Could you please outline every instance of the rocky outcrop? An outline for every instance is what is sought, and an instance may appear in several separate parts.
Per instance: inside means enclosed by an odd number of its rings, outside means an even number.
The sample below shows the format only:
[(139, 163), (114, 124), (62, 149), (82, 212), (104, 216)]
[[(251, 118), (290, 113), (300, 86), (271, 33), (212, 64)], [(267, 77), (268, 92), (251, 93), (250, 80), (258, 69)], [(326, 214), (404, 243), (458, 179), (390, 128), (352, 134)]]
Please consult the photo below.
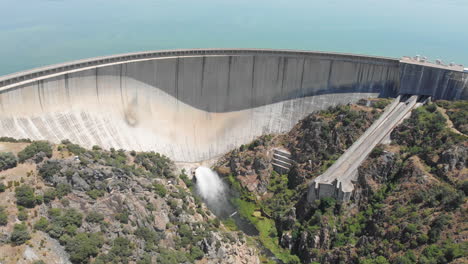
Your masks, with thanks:
[(233, 243), (229, 245), (218, 243), (224, 239), (218, 234), (220, 233), (212, 232), (208, 235), (210, 236), (205, 237), (201, 243), (201, 247), (205, 254), (207, 259), (207, 263), (214, 264), (221, 263), (218, 261), (222, 260), (222, 263), (237, 264), (237, 263), (248, 264), (252, 263), (255, 264), (260, 263), (260, 262), (256, 253), (253, 249), (246, 246), (245, 240), (240, 238), (236, 235), (234, 236), (232, 235), (228, 237)]
[(273, 155), (273, 148), (272, 139), (266, 136), (258, 139), (248, 145), (244, 145), (237, 149), (229, 153), (219, 160), (216, 166), (216, 170), (220, 176), (225, 177), (229, 175), (234, 175), (241, 185), (249, 191), (258, 195), (262, 195), (266, 193), (270, 176), (273, 170), (273, 167), (271, 163)]
[(355, 195), (356, 199), (373, 196), (372, 195), (381, 188), (382, 184), (385, 184), (393, 179), (393, 178), (400, 168), (401, 164), (401, 160), (398, 154), (392, 151), (386, 150), (381, 146), (377, 146), (370, 156), (358, 169), (358, 185), (356, 186)]
[(450, 181), (456, 183), (468, 180), (468, 144), (459, 144), (461, 145), (456, 145), (444, 151), (440, 156), (438, 167), (438, 175), (445, 178)]
[(291, 151), (292, 158), (295, 162), (289, 174), (289, 178), (291, 187), (297, 186), (320, 174), (325, 169), (345, 151), (368, 128), (377, 117), (381, 111), (362, 106), (340, 106), (317, 114), (313, 114), (300, 121), (286, 136), (288, 143), (286, 147)]
[[(182, 263), (193, 263), (199, 261), (203, 263), (260, 263), (256, 249), (249, 247), (242, 235), (225, 229), (205, 205), (191, 193), (184, 182), (187, 178), (177, 177), (172, 163), (163, 156), (155, 153), (129, 153), (122, 151), (107, 151), (97, 148), (92, 151), (83, 149), (66, 141), (57, 152), (52, 159), (47, 159), (39, 164), (27, 164), (32, 171), (24, 184), (39, 186), (34, 194), (45, 198), (43, 203), (30, 210), (34, 210), (34, 216), (30, 215), (28, 225), (32, 228), (42, 216), (44, 222), (38, 232), (34, 233), (31, 240), (47, 240), (55, 241), (55, 247), (50, 243), (23, 254), (29, 258), (35, 254), (41, 259), (45, 256), (41, 250), (45, 250), (50, 257), (66, 255), (62, 263), (89, 263), (92, 256), (97, 263), (136, 263), (143, 260), (147, 263), (173, 263), (174, 259)], [(79, 246), (79, 254), (72, 255), (71, 243), (86, 243), (73, 240), (80, 235), (96, 234), (103, 243), (89, 255), (81, 247), (97, 247), (88, 244)], [(0, 235), (0, 251), (4, 250), (2, 245), (9, 242), (10, 234)], [(255, 170), (265, 169), (266, 163), (260, 160), (252, 164)], [(36, 165), (38, 173), (34, 178), (29, 176), (36, 172)], [(62, 224), (72, 220), (74, 224)], [(116, 243), (121, 247), (116, 249)]]

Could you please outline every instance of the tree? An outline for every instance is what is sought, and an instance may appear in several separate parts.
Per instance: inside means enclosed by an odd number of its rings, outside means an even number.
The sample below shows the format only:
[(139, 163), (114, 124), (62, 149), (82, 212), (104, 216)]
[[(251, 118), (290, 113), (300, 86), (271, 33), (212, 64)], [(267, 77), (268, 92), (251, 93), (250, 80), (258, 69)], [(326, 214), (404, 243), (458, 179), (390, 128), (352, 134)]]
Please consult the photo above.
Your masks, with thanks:
[(379, 256), (376, 258), (368, 258), (364, 259), (359, 262), (361, 264), (389, 264), (388, 260), (384, 257), (383, 256)]
[(41, 217), (34, 225), (34, 229), (44, 231), (46, 230), (49, 224), (48, 220), (44, 217)]
[(101, 236), (95, 233), (78, 233), (77, 235), (67, 240), (66, 243), (65, 250), (69, 253), (70, 257), (70, 261), (74, 263), (87, 263), (90, 257), (98, 255), (99, 249), (103, 245), (103, 240)]
[(36, 201), (33, 188), (27, 185), (23, 185), (18, 187), (15, 189), (15, 195), (17, 200), (17, 204), (28, 208), (33, 208), (35, 205)]
[(132, 255), (133, 248), (133, 244), (127, 238), (123, 237), (118, 237), (113, 241), (113, 245), (109, 253), (109, 255), (113, 256), (113, 262), (123, 262), (123, 263), (127, 262), (127, 258)]
[(197, 246), (192, 246), (192, 248), (190, 250), (190, 258), (193, 260), (199, 260), (203, 258), (204, 254), (204, 252)]
[(93, 211), (87, 215), (86, 220), (87, 222), (96, 223), (101, 223), (104, 219), (104, 215), (100, 213)]
[[(18, 153), (18, 158), (21, 163), (33, 157), (42, 152), (46, 156), (49, 158), (53, 157), (52, 156), (52, 148), (50, 144), (48, 142), (44, 141), (35, 141)], [(36, 162), (41, 162), (43, 159), (42, 155), (41, 157), (37, 157)]]
[(58, 161), (54, 161), (48, 160), (41, 166), (39, 170), (39, 174), (44, 180), (49, 181), (50, 181), (52, 177), (56, 174), (60, 172), (61, 168), (61, 166), (59, 162)]
[(14, 229), (10, 237), (10, 240), (13, 245), (20, 245), (24, 243), (31, 238), (31, 237), (27, 229), (27, 226), (24, 224), (15, 224)]
[(4, 152), (0, 153), (0, 171), (16, 167), (17, 163), (17, 160), (15, 156), (10, 152)]

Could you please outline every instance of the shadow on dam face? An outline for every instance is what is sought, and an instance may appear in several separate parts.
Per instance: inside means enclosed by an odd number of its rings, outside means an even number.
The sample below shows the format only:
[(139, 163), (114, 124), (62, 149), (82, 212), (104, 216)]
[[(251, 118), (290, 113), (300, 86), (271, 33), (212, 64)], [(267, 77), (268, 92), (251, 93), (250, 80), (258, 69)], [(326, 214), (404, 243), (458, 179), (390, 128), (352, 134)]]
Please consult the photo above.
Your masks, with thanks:
[(367, 58), (345, 59), (335, 55), (328, 58), (322, 54), (316, 57), (312, 55), (301, 57), (280, 53), (276, 55), (229, 55), (176, 57), (158, 58), (134, 62), (126, 62), (65, 73), (10, 88), (0, 93), (0, 135), (18, 138), (45, 139), (55, 142), (66, 139), (87, 147), (98, 145), (102, 147), (143, 151), (155, 151), (166, 155), (176, 161), (191, 162), (209, 159), (222, 154), (263, 134), (285, 132), (309, 113), (336, 105), (354, 102), (362, 98), (375, 97), (392, 97), (398, 94), (400, 75), (398, 61)]

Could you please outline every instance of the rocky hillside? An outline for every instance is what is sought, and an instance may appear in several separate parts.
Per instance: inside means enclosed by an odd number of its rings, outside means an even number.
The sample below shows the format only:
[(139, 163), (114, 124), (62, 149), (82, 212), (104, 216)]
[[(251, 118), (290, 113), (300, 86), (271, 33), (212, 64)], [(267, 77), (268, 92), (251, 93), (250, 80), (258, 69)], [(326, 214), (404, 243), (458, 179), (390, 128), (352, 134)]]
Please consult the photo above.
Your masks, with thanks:
[[(232, 202), (238, 209), (237, 213), (259, 232), (248, 236), (239, 231), (234, 219), (218, 220), (193, 191), (193, 182), (167, 158), (156, 153), (139, 153), (120, 150), (84, 149), (68, 141), (56, 145), (0, 137), (0, 263), (271, 263), (288, 263), (423, 264), (468, 263), (467, 195), (468, 191), (468, 138), (466, 134), (468, 102), (437, 102), (419, 108), (391, 133), (391, 144), (377, 146), (358, 170), (358, 178), (352, 200), (346, 204), (328, 197), (308, 204), (305, 197), (309, 183), (328, 168), (378, 117), (390, 101), (385, 99), (361, 100), (358, 104), (334, 107), (308, 116), (287, 133), (280, 135), (265, 135), (228, 153), (216, 163), (215, 168), (234, 191)], [(290, 151), (293, 162), (290, 172), (283, 175), (276, 173), (271, 164), (275, 147)]]
[[(314, 114), (304, 119), (290, 132), (284, 135), (263, 137), (226, 155), (218, 164), (217, 169), (241, 195), (237, 202), (244, 217), (256, 225), (260, 232), (259, 240), (285, 263), (466, 263), (468, 259), (468, 245), (466, 239), (468, 235), (466, 195), (468, 191), (468, 139), (464, 129), (467, 125), (467, 102), (439, 102), (415, 109), (409, 118), (391, 134), (391, 145), (378, 145), (359, 169), (355, 192), (351, 202), (345, 204), (330, 198), (318, 200), (311, 204), (307, 203), (305, 197), (308, 183), (325, 170), (354, 142), (377, 117), (388, 101), (363, 101), (358, 105), (342, 106)], [(290, 151), (295, 163), (288, 175), (279, 175), (271, 168), (272, 150), (277, 147), (285, 148)]]
[(247, 245), (245, 236), (241, 233), (227, 230), (219, 221), (190, 190), (192, 183), (184, 173), (177, 173), (174, 164), (167, 158), (156, 153), (139, 153), (116, 150), (105, 151), (97, 147), (87, 150), (67, 141), (55, 146), (45, 142), (18, 141), (4, 137), (0, 145), (0, 191), (0, 263), (195, 263), (259, 263), (257, 251)]

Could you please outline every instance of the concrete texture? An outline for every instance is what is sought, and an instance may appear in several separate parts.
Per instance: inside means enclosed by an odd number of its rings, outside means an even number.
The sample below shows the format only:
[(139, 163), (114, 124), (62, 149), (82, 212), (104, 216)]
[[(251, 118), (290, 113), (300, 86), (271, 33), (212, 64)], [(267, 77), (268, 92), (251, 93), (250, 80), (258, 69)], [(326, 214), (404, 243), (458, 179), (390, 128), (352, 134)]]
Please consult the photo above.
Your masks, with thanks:
[(307, 198), (309, 202), (326, 197), (334, 197), (337, 199), (346, 201), (350, 199), (354, 188), (353, 182), (355, 182), (358, 168), (371, 152), (377, 144), (384, 140), (399, 123), (411, 113), (411, 110), (420, 105), (417, 101), (419, 96), (415, 95), (408, 98), (406, 96), (402, 97), (398, 96), (386, 109), (384, 113), (366, 131), (327, 171), (315, 179), (309, 189)]
[(435, 100), (441, 99), (448, 100), (468, 100), (468, 89), (467, 74), (461, 71), (457, 71), (444, 68), (431, 67), (418, 64), (405, 63), (401, 62), (400, 65), (400, 86), (399, 90), (401, 94), (414, 94), (431, 96)]
[(399, 80), (399, 61), (390, 59), (347, 55), (306, 52), (250, 50), (192, 50), (115, 56), (59, 65), (12, 75), (0, 78), (0, 135), (18, 138), (45, 139), (55, 142), (66, 139), (87, 147), (97, 145), (107, 148), (143, 150), (153, 150), (164, 154), (177, 161), (192, 162), (207, 160), (222, 154), (263, 134), (285, 132), (309, 113), (335, 105), (355, 102), (361, 98), (376, 97), (394, 97), (398, 94)]
[(288, 150), (280, 148), (274, 148), (273, 151), (272, 164), (273, 168), (277, 173), (282, 174), (287, 174), (292, 166), (293, 161), (291, 159), (291, 154)]

